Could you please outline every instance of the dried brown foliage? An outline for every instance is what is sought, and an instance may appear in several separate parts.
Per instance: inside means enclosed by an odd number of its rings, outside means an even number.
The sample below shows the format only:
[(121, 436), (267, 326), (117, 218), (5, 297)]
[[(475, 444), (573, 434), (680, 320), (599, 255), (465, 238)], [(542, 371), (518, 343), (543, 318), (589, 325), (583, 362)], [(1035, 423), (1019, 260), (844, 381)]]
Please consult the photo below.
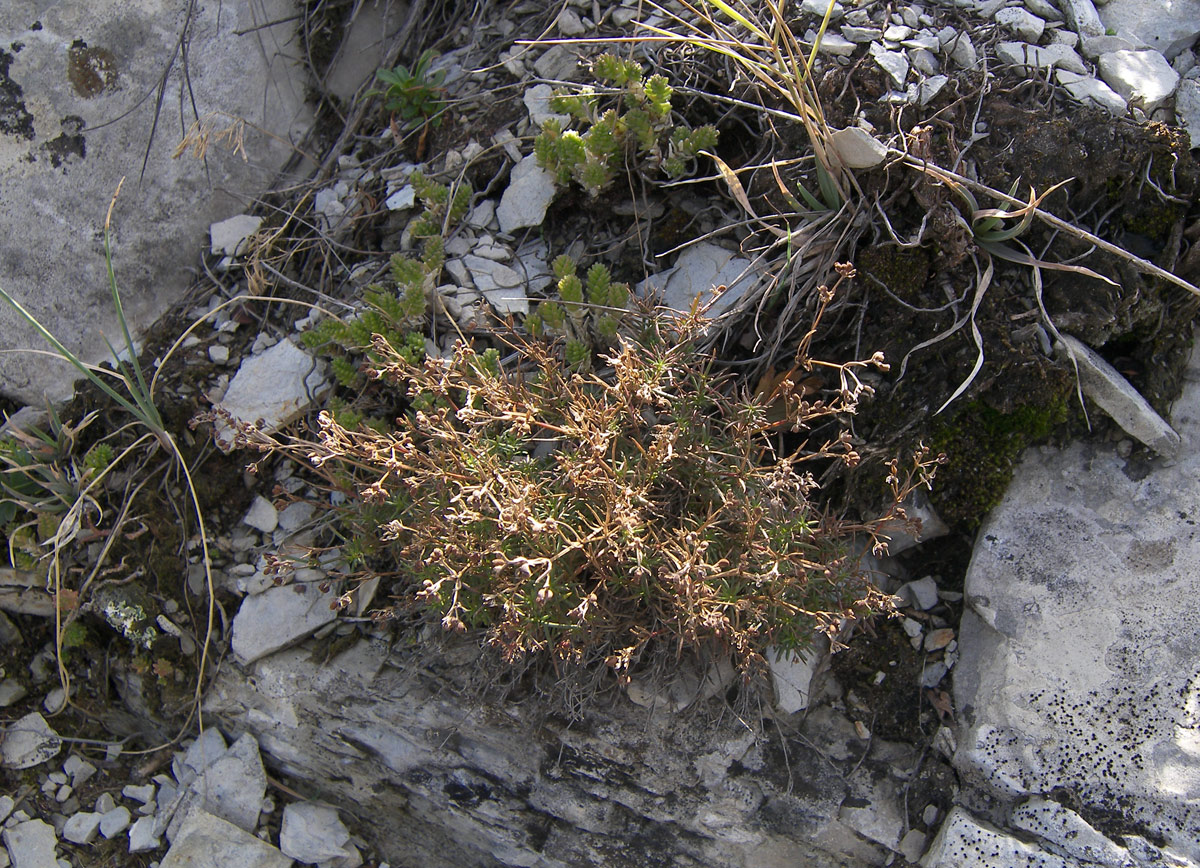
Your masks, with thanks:
[[(766, 645), (802, 650), (821, 631), (833, 636), (845, 619), (889, 608), (889, 598), (872, 586), (858, 564), (863, 547), (878, 546), (883, 523), (905, 518), (899, 503), (915, 486), (929, 481), (936, 460), (921, 452), (908, 473), (891, 468), (891, 505), (876, 520), (854, 522), (832, 516), (819, 503), (810, 461), (858, 461), (847, 434), (783, 454), (777, 444), (782, 427), (804, 433), (815, 420), (852, 413), (869, 387), (857, 376), (864, 368), (886, 368), (881, 357), (834, 366), (798, 356), (794, 371), (767, 394), (751, 395), (717, 372), (712, 359), (694, 348), (700, 320), (686, 317), (636, 340), (622, 339), (601, 373), (583, 376), (566, 370), (553, 344), (523, 341), (503, 368), (495, 349), (482, 353), (461, 342), (451, 357), (414, 364), (380, 337), (373, 348), (386, 362), (371, 375), (404, 390), (413, 407), (389, 430), (343, 426), (332, 413), (321, 413), (319, 436), (308, 457), (332, 477), (353, 481), (356, 497), (348, 508), (348, 535), (401, 576), (385, 617), (409, 607), (433, 610), (447, 630), (480, 629), (508, 661), (539, 653), (566, 662), (602, 659), (623, 675), (649, 647), (730, 652), (744, 669), (759, 661)], [(814, 371), (833, 384), (832, 388), (812, 393)]]

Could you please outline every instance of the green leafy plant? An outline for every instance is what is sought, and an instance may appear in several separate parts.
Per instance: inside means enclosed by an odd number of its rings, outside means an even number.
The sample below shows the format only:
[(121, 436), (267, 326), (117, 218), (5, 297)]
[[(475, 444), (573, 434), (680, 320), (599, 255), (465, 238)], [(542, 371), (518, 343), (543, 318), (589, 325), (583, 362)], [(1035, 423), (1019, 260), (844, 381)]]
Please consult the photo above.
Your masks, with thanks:
[(411, 69), (404, 65), (398, 65), (392, 69), (381, 69), (376, 72), (376, 79), (386, 86), (383, 90), (375, 90), (368, 92), (367, 96), (383, 96), (385, 108), (406, 122), (417, 122), (437, 127), (441, 123), (445, 110), (443, 83), (445, 79), (445, 70), (429, 72), (434, 56), (433, 50), (426, 50), (418, 59)]
[[(373, 283), (363, 294), (364, 311), (349, 319), (327, 318), (301, 336), (301, 341), (309, 348), (329, 355), (333, 376), (344, 388), (360, 390), (365, 382), (364, 371), (383, 362), (373, 348), (374, 335), (382, 336), (389, 346), (396, 348), (414, 363), (419, 363), (425, 354), (425, 343), (421, 328), (426, 317), (428, 300), (435, 290), (445, 262), (444, 238), (455, 229), (469, 210), (472, 194), (471, 186), (464, 181), (449, 185), (434, 181), (418, 170), (408, 178), (424, 208), (408, 225), (407, 232), (422, 245), (419, 258), (395, 253), (390, 260), (391, 287)], [(330, 409), (350, 428), (362, 422), (379, 426), (379, 420), (364, 417), (345, 401), (333, 398)]]
[(694, 128), (672, 124), (671, 103), (673, 92), (665, 77), (657, 73), (646, 79), (639, 64), (604, 53), (593, 62), (592, 71), (598, 82), (610, 86), (612, 93), (602, 94), (590, 87), (574, 93), (557, 90), (550, 100), (550, 108), (569, 117), (567, 129), (554, 117), (546, 121), (535, 141), (534, 152), (540, 165), (553, 174), (557, 183), (564, 186), (574, 180), (593, 197), (610, 184), (625, 163), (640, 164), (643, 171), (659, 169), (670, 178), (682, 176), (702, 151), (716, 147), (718, 131), (710, 125)]
[(561, 336), (565, 338), (565, 357), (571, 370), (581, 371), (590, 369), (595, 351), (604, 351), (615, 345), (618, 333), (628, 319), (630, 296), (629, 284), (614, 281), (607, 266), (597, 262), (589, 268), (583, 281), (577, 274), (577, 265), (571, 257), (562, 254), (552, 262), (558, 298), (541, 301), (525, 321), (525, 328), (535, 336)]
[[(431, 395), (437, 403), (402, 414), (393, 430), (350, 429), (323, 412), (317, 443), (306, 446), (308, 460), (326, 473), (355, 479), (355, 498), (344, 517), (346, 538), (375, 540), (369, 547), (394, 580), (393, 605), (374, 614), (382, 620), (423, 608), (450, 631), (477, 629), (510, 661), (532, 654), (576, 662), (604, 661), (622, 677), (652, 648), (676, 653), (683, 648), (730, 653), (746, 670), (760, 663), (766, 645), (803, 650), (820, 630), (833, 635), (846, 617), (887, 608), (890, 599), (870, 586), (855, 557), (854, 534), (870, 538), (903, 513), (898, 504), (915, 486), (929, 481), (935, 460), (922, 451), (907, 474), (891, 465), (892, 505), (877, 519), (861, 523), (834, 518), (819, 506), (815, 478), (804, 468), (810, 461), (858, 462), (845, 433), (815, 447), (781, 452), (770, 435), (784, 425), (807, 431), (816, 421), (851, 412), (869, 388), (856, 373), (862, 368), (885, 367), (881, 356), (838, 366), (798, 357), (796, 369), (832, 373), (839, 384), (818, 401), (789, 378), (779, 380), (768, 399), (748, 396), (718, 372), (711, 357), (695, 348), (700, 317), (683, 317), (638, 340), (620, 340), (606, 360), (606, 377), (569, 371), (551, 345), (537, 339), (512, 345), (517, 360), (502, 367), (497, 349), (481, 351), (461, 341), (451, 357), (415, 364), (381, 338), (374, 345), (385, 361), (371, 376), (415, 400)], [(559, 263), (560, 281), (583, 290), (572, 264)]]
[(64, 527), (61, 520), (68, 512), (100, 514), (99, 506), (88, 492), (92, 481), (107, 472), (115, 457), (113, 448), (105, 442), (95, 443), (81, 458), (77, 455), (79, 434), (96, 418), (94, 412), (73, 426), (64, 423), (52, 408), (47, 429), (31, 426), (16, 428), (0, 439), (0, 532), (6, 537), (9, 561), (14, 567), (31, 570), (46, 553), (41, 547), (73, 535), (79, 527), (73, 522)]
[[(408, 230), (414, 238), (422, 239), (427, 246), (431, 243), (438, 244), (433, 239), (445, 239), (468, 213), (473, 193), (471, 186), (464, 180), (448, 185), (427, 178), (423, 172), (416, 170), (408, 178), (424, 207), (424, 211), (409, 224)], [(426, 249), (425, 255), (430, 257), (434, 253)]]

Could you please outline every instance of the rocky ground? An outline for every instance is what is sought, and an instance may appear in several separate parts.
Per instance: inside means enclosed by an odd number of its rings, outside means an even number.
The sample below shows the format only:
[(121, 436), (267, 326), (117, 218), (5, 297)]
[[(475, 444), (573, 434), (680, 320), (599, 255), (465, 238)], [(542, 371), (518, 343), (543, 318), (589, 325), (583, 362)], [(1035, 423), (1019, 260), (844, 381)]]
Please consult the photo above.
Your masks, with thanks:
[[(0, 569), (1, 706), (4, 716), (1, 868), (120, 865), (763, 864), (866, 865), (1197, 865), (1193, 741), (1182, 735), (1152, 758), (1145, 746), (1078, 756), (1065, 731), (1094, 739), (1109, 711), (1127, 728), (1152, 705), (1105, 705), (1086, 676), (1058, 702), (1007, 695), (1030, 668), (1004, 658), (994, 635), (1036, 643), (1048, 613), (1080, 639), (1103, 631), (1074, 617), (1089, 595), (1044, 578), (1071, 574), (1012, 542), (1031, 537), (1053, 552), (1061, 534), (1100, 538), (1122, 522), (1135, 539), (1168, 542), (1179, 529), (1153, 523), (1143, 530), (1109, 512), (1055, 526), (1068, 504), (1045, 509), (1036, 535), (1010, 501), (974, 539), (1028, 444), (1090, 438), (1017, 479), (1021, 492), (1058, 473), (1086, 503), (1133, 502), (1164, 523), (1180, 494), (1161, 495), (1163, 455), (1185, 454), (1190, 429), (1162, 421), (1183, 386), (1200, 263), (1190, 130), (1200, 129), (1200, 73), (1193, 47), (1200, 23), (1145, 12), (1151, 4), (1073, 0), (836, 4), (812, 74), (830, 127), (854, 131), (836, 151), (853, 170), (853, 190), (821, 214), (782, 195), (822, 184), (790, 108), (730, 63), (680, 42), (640, 44), (632, 56), (673, 83), (680, 118), (721, 129), (716, 155), (738, 181), (698, 157), (684, 184), (642, 166), (597, 195), (551, 181), (532, 154), (532, 139), (553, 115), (551, 90), (591, 83), (590, 64), (606, 40), (676, 25), (685, 8), (632, 2), (606, 7), (572, 0), (558, 8), (535, 2), (482, 10), (416, 2), (422, 21), (391, 54), (410, 63), (428, 46), (449, 106), (439, 125), (406, 124), (374, 102), (321, 99), (325, 152), (308, 184), (272, 192), (247, 214), (215, 225), (194, 295), (148, 336), (143, 359), (161, 361), (163, 408), (198, 482), (215, 564), (212, 620), (197, 538), (169, 461), (153, 453), (112, 479), (104, 504), (63, 552), (67, 587), (84, 588), (73, 632), (55, 628), (56, 599), (33, 570)], [(371, 386), (339, 384), (330, 359), (310, 354), (301, 337), (326, 311), (346, 316), (412, 240), (410, 225), (422, 208), (411, 175), (418, 167), (433, 179), (471, 183), (469, 210), (447, 241), (424, 346), (441, 353), (464, 331), (486, 340), (499, 318), (528, 316), (553, 284), (550, 262), (564, 250), (680, 310), (711, 302), (713, 349), (753, 385), (783, 369), (811, 321), (814, 292), (837, 261), (854, 261), (860, 275), (831, 308), (814, 345), (817, 357), (844, 360), (882, 351), (894, 365), (851, 428), (863, 461), (855, 474), (825, 479), (839, 509), (871, 511), (884, 460), (924, 441), (950, 457), (928, 503), (915, 505), (925, 523), (920, 542), (897, 536), (888, 557), (866, 560), (881, 588), (898, 596), (898, 617), (861, 624), (839, 654), (797, 661), (778, 655), (756, 695), (757, 719), (724, 728), (749, 705), (720, 666), (607, 687), (596, 709), (548, 713), (517, 676), (496, 693), (494, 662), (451, 640), (430, 663), (369, 617), (388, 589), (350, 577), (329, 515), (341, 504), (300, 462), (222, 450), (237, 419), (279, 429)], [(1036, 220), (1021, 237), (1031, 259), (1088, 268), (1112, 280), (988, 254), (963, 218), (965, 184), (985, 207), (1020, 207), (983, 191), (1041, 191), (1075, 177), (1040, 205), (1086, 235)], [(1168, 616), (1122, 612), (1111, 626), (1128, 644), (1079, 651), (1078, 676), (1093, 651), (1122, 674), (1125, 693), (1151, 690), (1160, 670), (1127, 661), (1160, 642)], [(320, 5), (304, 19), (318, 69), (371, 24)], [(85, 390), (60, 418), (97, 413), (80, 444), (118, 427), (119, 412)], [(809, 1), (787, 8), (794, 34), (811, 45), (827, 7)], [(1132, 489), (1091, 491), (1082, 482), (1107, 460)], [(1013, 723), (1041, 701), (1064, 728), (1043, 732)], [(1027, 566), (1016, 597), (987, 559)], [(1138, 789), (1160, 759), (1179, 785)], [(195, 687), (206, 645), (204, 730), (198, 733)], [(1185, 652), (1169, 689), (1193, 702)], [(1135, 545), (1130, 567), (1179, 560)], [(274, 558), (304, 558), (288, 584), (278, 584)], [(1022, 658), (1056, 657), (1052, 644), (1023, 646)], [(1091, 765), (1117, 762), (1120, 779), (1091, 775)], [(229, 416), (188, 427), (214, 406)], [(1194, 707), (1176, 729), (1195, 730)], [(1055, 503), (1039, 489), (1025, 503)], [(961, 398), (933, 415), (969, 379)]]

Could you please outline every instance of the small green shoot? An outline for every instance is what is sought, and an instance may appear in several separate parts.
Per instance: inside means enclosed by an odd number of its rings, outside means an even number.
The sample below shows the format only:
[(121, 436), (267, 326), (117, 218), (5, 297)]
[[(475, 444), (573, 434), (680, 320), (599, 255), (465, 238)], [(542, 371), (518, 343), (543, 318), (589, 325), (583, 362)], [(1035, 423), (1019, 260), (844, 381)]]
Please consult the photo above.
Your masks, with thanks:
[(445, 70), (430, 73), (430, 67), (435, 54), (432, 50), (426, 50), (419, 58), (411, 70), (406, 65), (398, 65), (392, 69), (379, 69), (375, 77), (387, 87), (382, 90), (372, 90), (367, 93), (367, 97), (383, 95), (385, 108), (406, 123), (418, 122), (436, 127), (441, 124), (445, 110), (443, 82), (445, 78)]

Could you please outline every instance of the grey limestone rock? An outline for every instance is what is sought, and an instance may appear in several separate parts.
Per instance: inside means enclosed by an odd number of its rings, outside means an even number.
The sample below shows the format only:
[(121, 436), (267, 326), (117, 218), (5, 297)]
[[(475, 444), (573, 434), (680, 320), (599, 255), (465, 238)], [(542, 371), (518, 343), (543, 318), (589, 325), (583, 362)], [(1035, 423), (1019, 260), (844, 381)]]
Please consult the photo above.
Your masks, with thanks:
[[(183, 295), (193, 280), (187, 269), (200, 256), (210, 224), (243, 210), (244, 198), (266, 189), (311, 125), (311, 111), (304, 102), (305, 73), (291, 45), (298, 8), (294, 0), (266, 0), (249, 4), (189, 4), (185, 9), (148, 0), (113, 0), (47, 5), (36, 0), (6, 0), (0, 15), (4, 46), (0, 51), (0, 87), (6, 105), (0, 119), (0, 180), (8, 213), (22, 215), (8, 222), (0, 246), (0, 284), (20, 298), (67, 346), (90, 362), (111, 357), (101, 335), (119, 335), (98, 238), (110, 200), (122, 177), (128, 177), (114, 213), (114, 260), (125, 312), (136, 335)], [(55, 400), (67, 397), (77, 372), (67, 364), (48, 363), (43, 355), (0, 354), (0, 392), (40, 406), (46, 393)], [(248, 160), (218, 147), (209, 148), (206, 161), (171, 157), (180, 140), (179, 124), (193, 121), (191, 98), (206, 124), (224, 126), (223, 118), (246, 118)], [(43, 341), (5, 305), (0, 305), (0, 328), (6, 348), (44, 349)], [(158, 83), (163, 82), (160, 124), (151, 142)], [(181, 38), (187, 38), (187, 86), (177, 48)]]
[(1003, 501), (984, 522), (968, 572), (954, 686), (956, 707), (965, 710), (954, 761), (966, 783), (1010, 805), (1055, 791), (1067, 792), (1088, 813), (1118, 812), (1129, 826), (1168, 843), (1165, 851), (1182, 864), (1200, 864), (1200, 815), (1195, 796), (1200, 790), (1200, 670), (1200, 611), (1194, 603), (1194, 577), (1200, 569), (1200, 453), (1200, 361), (1194, 356), (1172, 418), (1183, 444), (1174, 460), (1133, 468), (1112, 447), (1086, 444), (1027, 452)]
[(692, 709), (675, 715), (661, 706), (645, 709), (622, 699), (571, 724), (544, 715), (544, 704), (471, 700), (481, 652), (465, 640), (449, 640), (445, 648), (390, 652), (382, 643), (364, 641), (321, 667), (313, 667), (305, 649), (288, 650), (257, 661), (252, 678), (219, 676), (206, 701), (207, 712), (257, 735), (269, 759), (283, 772), (321, 783), (321, 799), (350, 809), (367, 824), (364, 833), (392, 863), (448, 868), (465, 865), (636, 868), (655, 863), (692, 868), (790, 868), (801, 862), (808, 868), (868, 868), (896, 858), (880, 841), (898, 845), (897, 804), (875, 817), (861, 808), (864, 790), (846, 780), (854, 770), (864, 784), (888, 774), (898, 749), (875, 738), (868, 758), (851, 722), (827, 707), (813, 711), (783, 743), (774, 727), (758, 736), (728, 718), (718, 721)]

